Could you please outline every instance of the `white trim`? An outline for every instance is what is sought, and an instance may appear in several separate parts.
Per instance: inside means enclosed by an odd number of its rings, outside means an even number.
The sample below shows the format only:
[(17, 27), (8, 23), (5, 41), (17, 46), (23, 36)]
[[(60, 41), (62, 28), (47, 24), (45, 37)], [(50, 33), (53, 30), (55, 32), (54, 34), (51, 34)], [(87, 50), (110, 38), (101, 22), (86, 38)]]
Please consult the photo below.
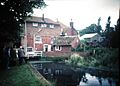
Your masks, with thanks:
[(55, 27), (55, 26), (51, 24), (51, 25), (48, 26), (51, 28), (51, 29)]
[(62, 49), (62, 47), (58, 45), (55, 46), (55, 51), (61, 51)]
[[(51, 45), (47, 44), (43, 44), (43, 51), (46, 52), (52, 51), (51, 50)], [(47, 47), (47, 51), (46, 50)]]
[(38, 27), (38, 23), (33, 22), (32, 25), (34, 27)]
[[(43, 44), (43, 51), (46, 52), (46, 48), (47, 48), (47, 52), (48, 51), (48, 44)], [(47, 47), (46, 47), (46, 46), (47, 46)]]
[(48, 51), (51, 51), (51, 45), (48, 45)]
[(47, 27), (47, 24), (41, 24), (41, 26), (42, 28)]

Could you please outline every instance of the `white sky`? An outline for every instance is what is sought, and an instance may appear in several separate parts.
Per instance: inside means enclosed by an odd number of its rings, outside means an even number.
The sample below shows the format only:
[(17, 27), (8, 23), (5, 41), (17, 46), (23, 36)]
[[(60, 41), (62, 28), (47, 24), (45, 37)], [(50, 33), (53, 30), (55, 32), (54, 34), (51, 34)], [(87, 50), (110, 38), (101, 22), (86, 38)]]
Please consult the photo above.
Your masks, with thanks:
[(83, 29), (91, 24), (96, 23), (97, 25), (98, 18), (101, 17), (101, 23), (103, 30), (105, 27), (105, 25), (107, 21), (108, 16), (111, 16), (111, 26), (114, 26), (115, 25), (117, 20), (119, 16), (120, 1), (118, 0), (45, 0), (45, 1), (48, 6), (45, 8), (41, 10), (42, 9), (34, 9), (34, 14), (32, 15), (36, 16), (40, 16), (41, 17), (44, 12), (44, 16), (53, 20), (56, 21), (57, 19), (66, 25), (69, 26), (69, 23), (71, 20), (72, 19), (74, 23), (74, 27), (78, 30), (79, 30)]

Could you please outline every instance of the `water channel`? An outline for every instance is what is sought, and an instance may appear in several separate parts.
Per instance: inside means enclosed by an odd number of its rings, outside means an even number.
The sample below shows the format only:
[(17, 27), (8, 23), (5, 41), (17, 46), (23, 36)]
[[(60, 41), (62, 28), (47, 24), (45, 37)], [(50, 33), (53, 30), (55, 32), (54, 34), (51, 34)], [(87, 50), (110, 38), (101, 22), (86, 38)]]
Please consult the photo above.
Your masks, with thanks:
[(120, 82), (119, 81), (118, 73), (113, 72), (109, 71), (96, 69), (86, 68), (75, 67), (68, 65), (64, 63), (58, 63), (50, 62), (46, 62), (44, 63), (32, 63), (32, 66), (38, 70), (48, 81), (55, 82), (55, 86), (118, 86), (116, 85)]

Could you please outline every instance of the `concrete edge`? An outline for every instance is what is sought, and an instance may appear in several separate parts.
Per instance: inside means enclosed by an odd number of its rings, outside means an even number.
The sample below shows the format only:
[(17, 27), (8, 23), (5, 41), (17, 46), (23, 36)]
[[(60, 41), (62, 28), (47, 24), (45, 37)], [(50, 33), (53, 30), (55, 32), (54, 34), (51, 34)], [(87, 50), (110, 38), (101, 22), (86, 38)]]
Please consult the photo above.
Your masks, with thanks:
[[(44, 86), (52, 86), (52, 84), (48, 81), (38, 72), (36, 68), (35, 68), (29, 63), (30, 70), (32, 71), (32, 74), (34, 74), (36, 78), (40, 80)], [(44, 82), (43, 83), (43, 81), (44, 81)]]

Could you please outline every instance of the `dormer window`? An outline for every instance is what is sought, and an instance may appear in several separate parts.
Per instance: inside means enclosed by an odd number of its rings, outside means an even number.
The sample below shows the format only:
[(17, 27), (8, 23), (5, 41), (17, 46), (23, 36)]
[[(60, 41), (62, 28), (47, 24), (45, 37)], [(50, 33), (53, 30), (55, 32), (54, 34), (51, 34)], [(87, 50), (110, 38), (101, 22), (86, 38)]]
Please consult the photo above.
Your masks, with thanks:
[(48, 24), (41, 24), (41, 28), (42, 26), (43, 28), (48, 26), (46, 25)]
[(53, 28), (54, 28), (54, 25), (51, 25), (48, 27)]
[(38, 27), (38, 23), (33, 22), (33, 26), (36, 27)]

